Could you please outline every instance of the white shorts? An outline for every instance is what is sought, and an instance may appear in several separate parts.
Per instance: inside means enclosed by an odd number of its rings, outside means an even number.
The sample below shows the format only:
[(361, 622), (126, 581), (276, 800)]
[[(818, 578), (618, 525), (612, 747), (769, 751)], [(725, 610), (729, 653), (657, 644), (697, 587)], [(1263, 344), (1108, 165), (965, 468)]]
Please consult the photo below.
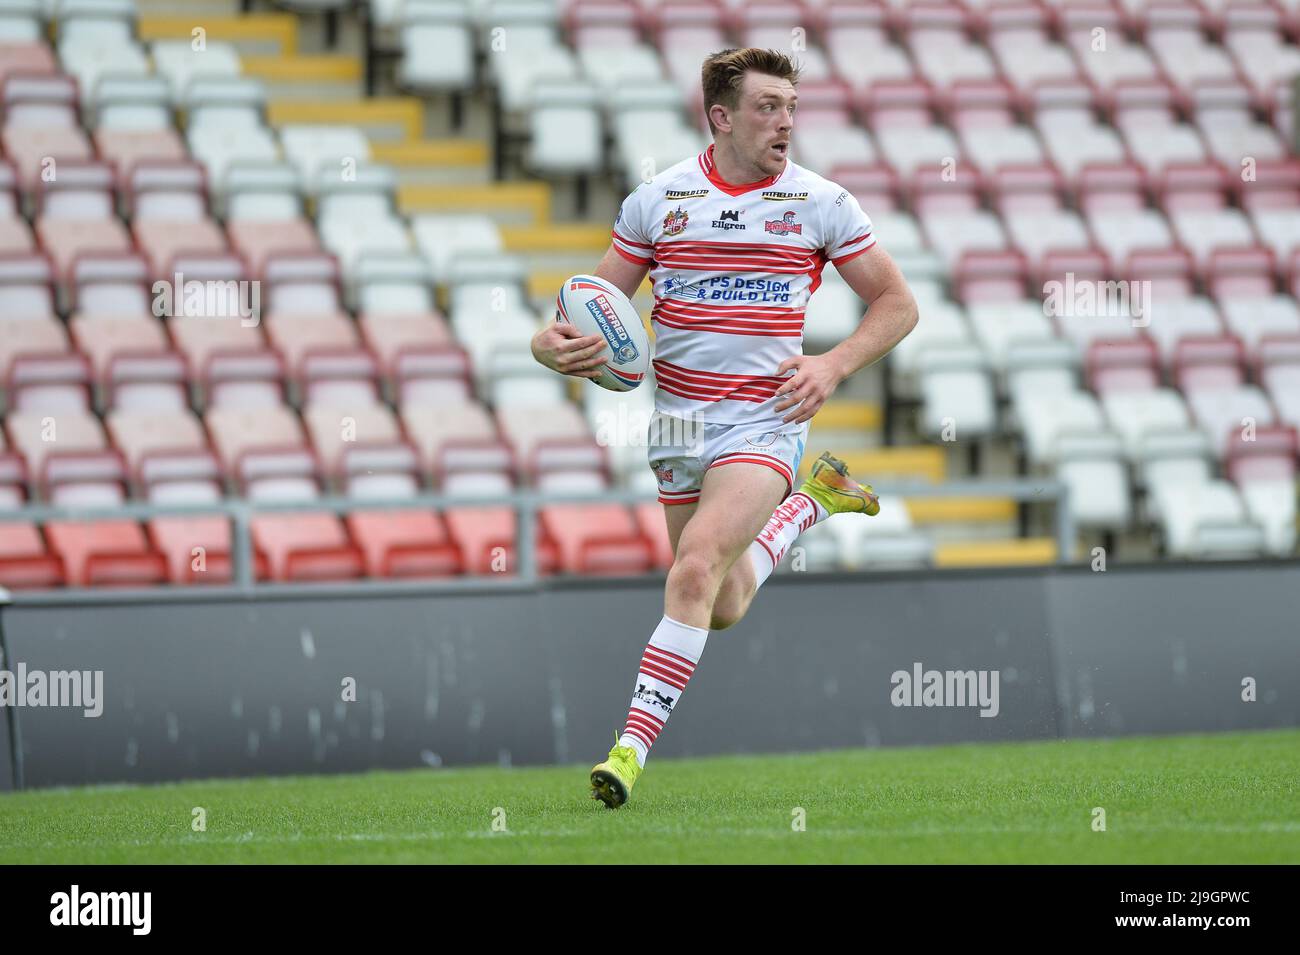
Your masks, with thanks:
[(753, 424), (721, 424), (688, 421), (655, 411), (651, 418), (648, 436), (648, 461), (658, 480), (659, 502), (667, 505), (695, 503), (699, 500), (704, 473), (711, 468), (734, 463), (752, 463), (769, 467), (785, 478), (789, 495), (803, 454), (810, 422), (795, 424), (774, 423), (769, 419)]

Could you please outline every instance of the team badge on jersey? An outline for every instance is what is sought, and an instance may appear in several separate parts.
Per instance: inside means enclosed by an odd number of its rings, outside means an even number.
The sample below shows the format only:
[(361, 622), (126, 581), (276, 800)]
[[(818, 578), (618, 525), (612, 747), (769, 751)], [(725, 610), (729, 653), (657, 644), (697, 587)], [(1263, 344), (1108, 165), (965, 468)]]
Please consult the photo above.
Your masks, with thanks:
[(663, 229), (665, 234), (671, 236), (681, 233), (686, 227), (689, 217), (687, 213), (679, 207), (667, 214), (663, 221)]
[(667, 468), (660, 466), (655, 466), (654, 471), (659, 482), (665, 485), (672, 485), (674, 476), (673, 468)]
[(802, 224), (796, 222), (796, 213), (792, 211), (787, 211), (780, 220), (765, 220), (765, 232), (781, 235), (802, 234)]

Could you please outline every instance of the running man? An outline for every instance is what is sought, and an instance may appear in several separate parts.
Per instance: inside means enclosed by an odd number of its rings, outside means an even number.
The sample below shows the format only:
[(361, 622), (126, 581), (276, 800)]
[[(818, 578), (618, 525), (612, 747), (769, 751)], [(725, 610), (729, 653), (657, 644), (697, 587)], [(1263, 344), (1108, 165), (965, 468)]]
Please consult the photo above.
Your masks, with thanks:
[[(666, 581), (665, 611), (643, 654), (624, 730), (606, 759), (591, 771), (592, 796), (614, 809), (626, 802), (649, 754), (699, 661), (710, 631), (729, 628), (744, 616), (757, 591), (802, 531), (838, 512), (878, 513), (879, 505), (870, 486), (856, 483), (840, 460), (823, 453), (797, 491), (793, 487), (811, 420), (842, 380), (880, 359), (911, 331), (917, 320), (917, 306), (898, 268), (874, 237), (871, 222), (851, 193), (788, 159), (797, 99), (798, 70), (785, 54), (749, 47), (713, 54), (702, 65), (704, 101), (714, 142), (704, 153), (681, 162), (633, 190), (620, 207), (609, 248), (595, 273), (632, 297), (649, 271), (654, 289), (656, 408), (649, 427), (649, 463), (655, 472), (675, 559)], [(852, 335), (823, 355), (802, 355), (803, 313), (828, 260), (870, 309)], [(583, 336), (568, 323), (552, 323), (533, 337), (533, 354), (541, 364), (566, 375), (595, 378), (607, 347), (601, 335)]]

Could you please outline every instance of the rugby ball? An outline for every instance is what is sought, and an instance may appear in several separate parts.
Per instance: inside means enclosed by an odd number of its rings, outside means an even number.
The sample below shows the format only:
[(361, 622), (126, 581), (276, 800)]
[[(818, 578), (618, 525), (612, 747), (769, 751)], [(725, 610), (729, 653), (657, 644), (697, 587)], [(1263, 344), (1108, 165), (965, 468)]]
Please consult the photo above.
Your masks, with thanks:
[(556, 322), (570, 322), (584, 335), (602, 335), (608, 344), (608, 350), (601, 352), (608, 360), (600, 366), (601, 378), (591, 380), (596, 384), (611, 391), (626, 392), (639, 386), (647, 373), (651, 359), (649, 338), (640, 316), (627, 296), (611, 283), (592, 275), (575, 275), (564, 282), (557, 299)]

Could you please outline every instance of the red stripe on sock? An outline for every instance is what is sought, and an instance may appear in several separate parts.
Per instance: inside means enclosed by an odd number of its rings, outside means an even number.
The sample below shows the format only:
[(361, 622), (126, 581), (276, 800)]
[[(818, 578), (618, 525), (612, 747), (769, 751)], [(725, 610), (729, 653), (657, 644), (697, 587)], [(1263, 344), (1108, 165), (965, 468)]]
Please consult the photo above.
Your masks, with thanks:
[(657, 653), (661, 654), (674, 660), (693, 671), (696, 665), (696, 662), (658, 646), (649, 643), (647, 650), (653, 649)]
[(679, 657), (659, 651), (652, 646), (647, 646), (642, 659), (650, 659), (661, 666), (673, 672), (679, 672), (683, 677), (688, 679), (693, 674), (694, 666), (687, 664), (683, 665)]
[(638, 730), (630, 726), (626, 726), (623, 735), (628, 735), (633, 736), (639, 739), (645, 744), (648, 750), (653, 744), (653, 740), (647, 739), (644, 731)]
[(640, 672), (654, 679), (662, 681), (671, 685), (680, 690), (684, 690), (686, 682), (677, 675), (665, 670), (659, 668), (643, 659), (640, 668)]

